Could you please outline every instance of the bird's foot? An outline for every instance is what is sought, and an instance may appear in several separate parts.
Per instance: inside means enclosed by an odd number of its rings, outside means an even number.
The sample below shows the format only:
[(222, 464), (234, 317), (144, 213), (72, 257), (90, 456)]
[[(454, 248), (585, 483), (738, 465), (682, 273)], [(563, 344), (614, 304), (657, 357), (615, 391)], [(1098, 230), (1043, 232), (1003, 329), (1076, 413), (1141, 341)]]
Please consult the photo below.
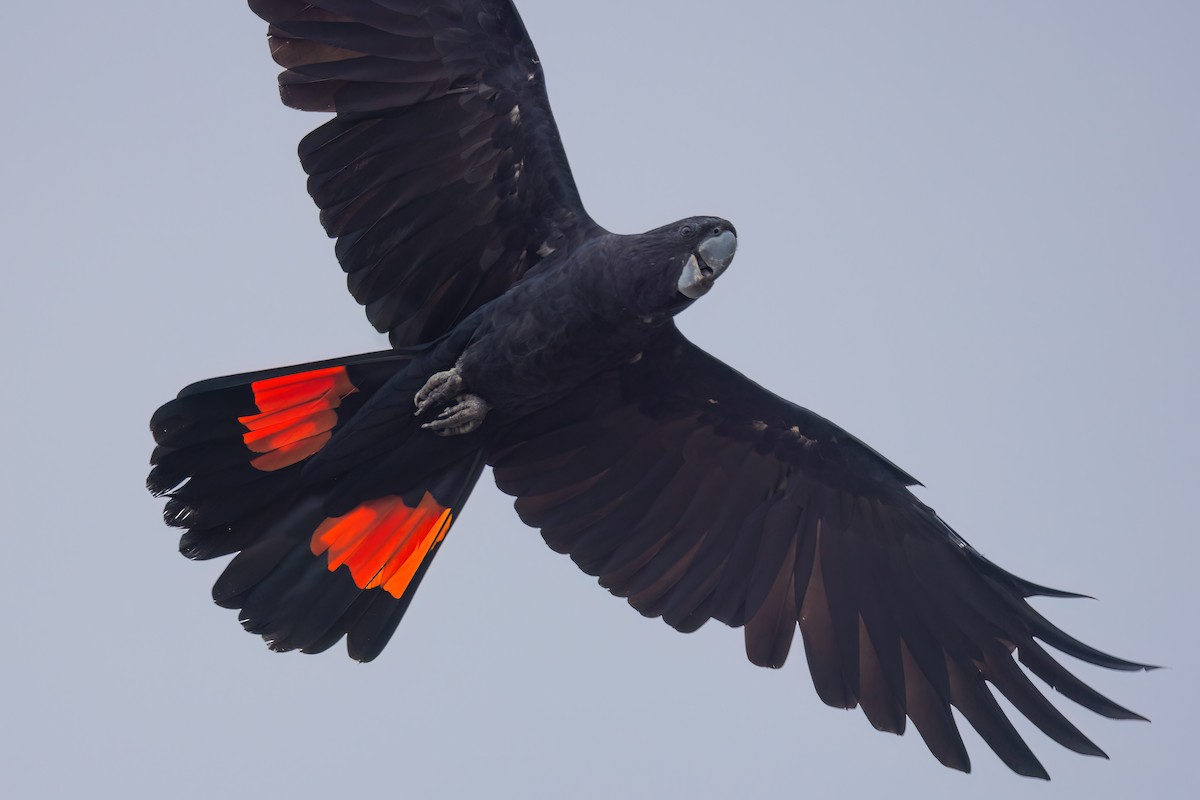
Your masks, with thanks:
[(428, 409), (448, 401), (461, 393), (464, 387), (464, 382), (460, 371), (456, 365), (453, 369), (433, 374), (416, 394), (414, 400), (416, 408), (415, 415), (419, 415)]
[(473, 432), (482, 424), (490, 408), (489, 404), (480, 397), (472, 394), (462, 394), (453, 405), (448, 406), (432, 421), (421, 426), (441, 436), (459, 435)]

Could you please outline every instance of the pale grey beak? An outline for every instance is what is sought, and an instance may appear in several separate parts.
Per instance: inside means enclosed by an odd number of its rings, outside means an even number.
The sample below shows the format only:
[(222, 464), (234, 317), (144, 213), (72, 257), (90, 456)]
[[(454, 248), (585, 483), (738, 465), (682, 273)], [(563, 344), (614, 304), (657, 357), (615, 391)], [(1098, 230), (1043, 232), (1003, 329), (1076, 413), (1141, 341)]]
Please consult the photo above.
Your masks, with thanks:
[(719, 276), (730, 264), (736, 251), (737, 241), (734, 233), (727, 230), (718, 236), (707, 239), (699, 246), (698, 253), (700, 257), (714, 272), (714, 278)]
[(695, 299), (705, 294), (711, 287), (716, 278), (720, 276), (730, 264), (736, 251), (737, 242), (735, 234), (731, 231), (725, 231), (719, 235), (705, 240), (687, 260), (680, 275), (677, 286), (680, 293), (691, 299)]

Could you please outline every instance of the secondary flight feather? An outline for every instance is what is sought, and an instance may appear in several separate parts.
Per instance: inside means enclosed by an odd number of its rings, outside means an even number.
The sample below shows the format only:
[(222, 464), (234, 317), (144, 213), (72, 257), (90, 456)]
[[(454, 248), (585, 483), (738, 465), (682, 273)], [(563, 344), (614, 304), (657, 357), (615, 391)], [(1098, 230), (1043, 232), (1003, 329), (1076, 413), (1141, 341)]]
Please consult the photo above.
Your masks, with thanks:
[(214, 587), (214, 598), (277, 650), (324, 651), (345, 637), (351, 657), (368, 662), (385, 647), (486, 464), (525, 522), (614, 594), (682, 632), (714, 619), (743, 630), (748, 659), (759, 666), (782, 667), (798, 629), (816, 692), (829, 706), (861, 707), (874, 728), (901, 734), (910, 720), (939, 762), (966, 771), (970, 763), (950, 708), (958, 710), (1008, 766), (1025, 776), (1048, 777), (994, 698), (997, 691), (1052, 739), (1081, 754), (1104, 754), (1046, 699), (1026, 671), (1080, 705), (1109, 718), (1140, 718), (1087, 686), (1057, 662), (1046, 647), (1119, 671), (1148, 667), (1104, 654), (1055, 627), (1026, 602), (1033, 595), (1071, 596), (1015, 577), (983, 557), (908, 490), (915, 479), (836, 425), (763, 389), (683, 338), (672, 318), (708, 292), (735, 257), (735, 226), (718, 217), (694, 216), (639, 235), (614, 235), (596, 224), (583, 209), (547, 101), (540, 60), (509, 0), (251, 0), (250, 8), (266, 21), (284, 104), (336, 115), (301, 141), (299, 158), (352, 294), (393, 347), (386, 351), (209, 380), (188, 387), (154, 414), (151, 491), (167, 495), (166, 523), (185, 529), (180, 550), (196, 560), (236, 553)]

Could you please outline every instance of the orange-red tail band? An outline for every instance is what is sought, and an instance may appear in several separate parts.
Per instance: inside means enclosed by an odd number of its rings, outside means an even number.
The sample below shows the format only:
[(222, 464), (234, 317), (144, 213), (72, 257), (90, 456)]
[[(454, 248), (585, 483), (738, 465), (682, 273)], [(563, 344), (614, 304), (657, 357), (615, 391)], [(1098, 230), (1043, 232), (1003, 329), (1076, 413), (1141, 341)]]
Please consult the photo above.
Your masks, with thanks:
[(415, 508), (408, 507), (399, 496), (389, 496), (365, 502), (344, 515), (324, 520), (311, 537), (310, 547), (315, 556), (326, 554), (330, 572), (336, 571), (343, 563), (347, 566), (356, 585), (363, 590), (380, 587), (396, 598), (403, 596), (419, 567), (434, 546), (446, 535), (453, 518), (452, 511), (438, 503), (426, 492)]
[(247, 430), (242, 439), (249, 450), (260, 455), (249, 462), (254, 468), (263, 471), (275, 471), (297, 463), (314, 454), (328, 442), (337, 423), (336, 411), (345, 397), (358, 390), (349, 379), (344, 365), (301, 373), (279, 376), (254, 382), (251, 386), (259, 413), (237, 418)]

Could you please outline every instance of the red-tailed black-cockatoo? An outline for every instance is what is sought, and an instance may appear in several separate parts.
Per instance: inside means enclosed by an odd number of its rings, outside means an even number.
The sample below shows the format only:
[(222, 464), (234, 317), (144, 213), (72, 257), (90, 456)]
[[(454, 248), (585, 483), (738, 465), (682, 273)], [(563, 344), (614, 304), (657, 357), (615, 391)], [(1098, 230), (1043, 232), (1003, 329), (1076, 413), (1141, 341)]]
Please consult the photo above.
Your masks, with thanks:
[(694, 217), (638, 235), (613, 235), (591, 220), (580, 201), (547, 101), (541, 64), (510, 0), (249, 0), (253, 11), (267, 21), (284, 104), (336, 115), (301, 141), (298, 154), (352, 293), (392, 350), (197, 382), (153, 414), (152, 492), (168, 495), (166, 522), (184, 529), (180, 550), (194, 560), (237, 553), (213, 587), (214, 598), (277, 650), (324, 651), (345, 636), (351, 657), (368, 662), (383, 650), (486, 464), (525, 522), (607, 589), (680, 631), (694, 631), (711, 618), (744, 630), (747, 656), (755, 665), (782, 667), (798, 626), (816, 692), (829, 706), (861, 707), (875, 728), (900, 734), (909, 718), (941, 763), (965, 771), (970, 764), (950, 709), (954, 706), (1011, 769), (1028, 776), (1047, 774), (998, 706), (993, 688), (1055, 741), (1082, 754), (1103, 754), (1046, 699), (1018, 664), (1068, 698), (1108, 718), (1139, 718), (1082, 683), (1048, 654), (1044, 644), (1093, 664), (1129, 671), (1145, 667), (1089, 648), (1050, 623), (1025, 601), (1032, 595), (1069, 596), (1016, 577), (985, 559), (908, 490), (915, 479), (838, 426), (762, 388), (684, 339), (672, 319), (709, 290), (735, 257), (736, 229), (720, 217)]

